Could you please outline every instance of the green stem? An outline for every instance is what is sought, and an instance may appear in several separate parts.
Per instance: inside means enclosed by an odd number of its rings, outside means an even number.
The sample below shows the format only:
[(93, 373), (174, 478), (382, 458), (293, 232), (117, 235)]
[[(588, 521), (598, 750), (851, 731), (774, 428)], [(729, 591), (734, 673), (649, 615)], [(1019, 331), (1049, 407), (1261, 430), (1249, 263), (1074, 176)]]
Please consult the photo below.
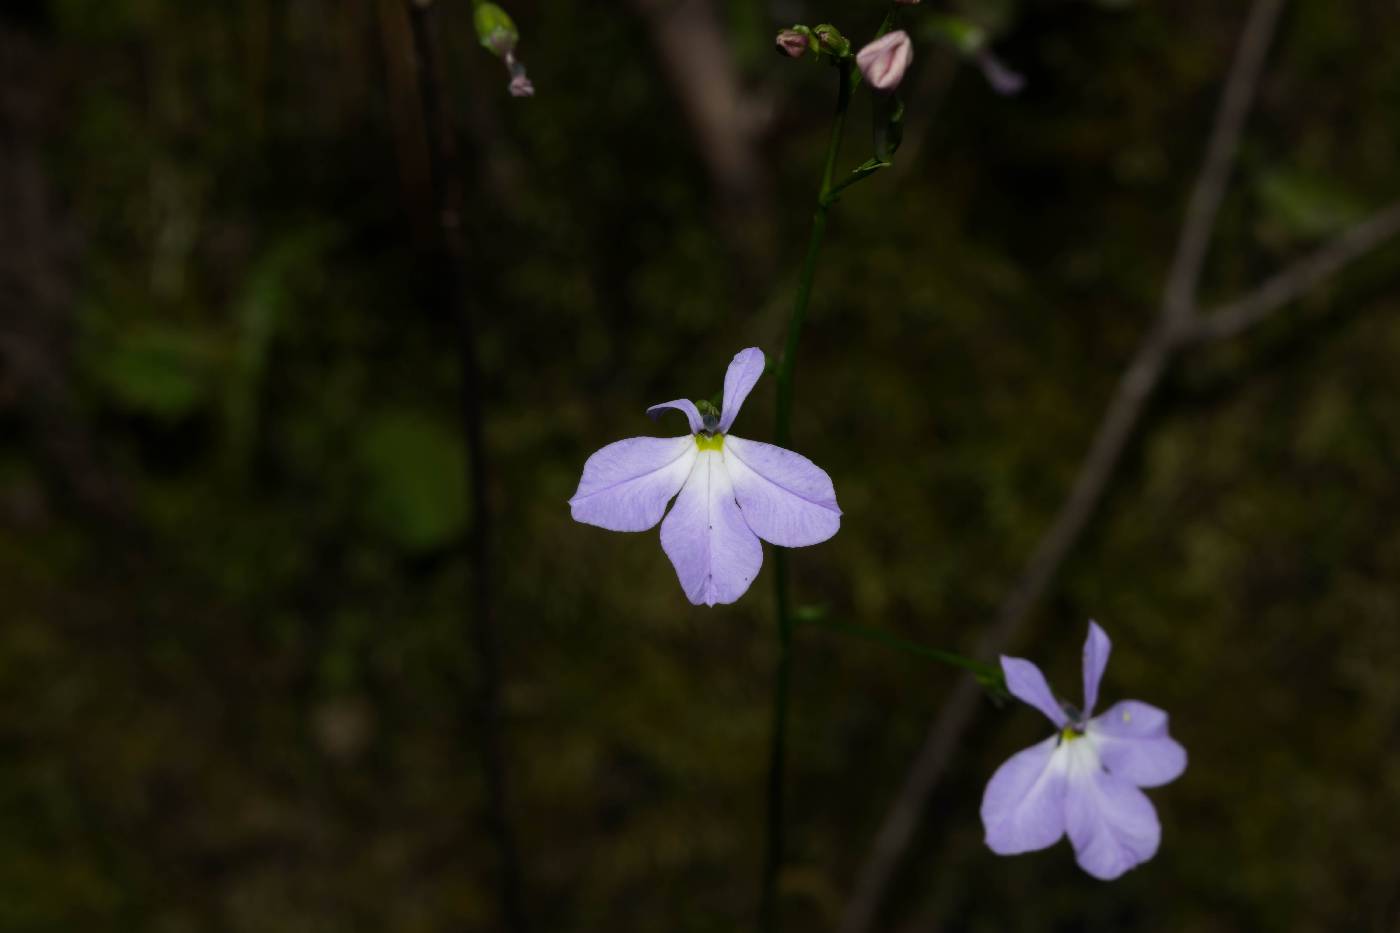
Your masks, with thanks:
[(801, 624), (833, 631), (891, 647), (901, 651), (930, 659), (972, 673), (981, 685), (995, 697), (1005, 697), (1007, 693), (1003, 673), (994, 666), (965, 657), (956, 653), (929, 647), (882, 630), (854, 623), (824, 618), (798, 618)]
[[(778, 658), (776, 663), (767, 795), (767, 841), (762, 880), (760, 928), (770, 933), (779, 929), (777, 885), (784, 855), (784, 776), (793, 633), (786, 549), (774, 546), (776, 608), (778, 628)], [(808, 245), (791, 314), (784, 350), (777, 369), (777, 409), (775, 439), (778, 446), (790, 446), (794, 369), (796, 353), (811, 296), (821, 246), (825, 234), (833, 180), (852, 89), (850, 59), (839, 63), (837, 103)]]

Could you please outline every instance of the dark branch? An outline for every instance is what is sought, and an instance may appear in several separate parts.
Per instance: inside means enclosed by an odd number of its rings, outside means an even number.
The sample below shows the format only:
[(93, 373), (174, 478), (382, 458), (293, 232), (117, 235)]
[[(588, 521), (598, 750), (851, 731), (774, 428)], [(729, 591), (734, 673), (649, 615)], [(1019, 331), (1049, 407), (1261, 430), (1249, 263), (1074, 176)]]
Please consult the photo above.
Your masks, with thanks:
[(1284, 0), (1256, 0), (1244, 29), (1219, 105), (1202, 167), (1190, 196), (1163, 298), (1163, 314), (1179, 325), (1194, 315), (1203, 265), (1238, 149), (1239, 141), (1258, 87), (1267, 50), (1274, 33)]
[(1304, 295), (1354, 261), (1366, 255), (1400, 234), (1400, 201), (1367, 218), (1295, 264), (1270, 278), (1252, 292), (1196, 319), (1184, 336), (1191, 343), (1215, 342), (1238, 336)]

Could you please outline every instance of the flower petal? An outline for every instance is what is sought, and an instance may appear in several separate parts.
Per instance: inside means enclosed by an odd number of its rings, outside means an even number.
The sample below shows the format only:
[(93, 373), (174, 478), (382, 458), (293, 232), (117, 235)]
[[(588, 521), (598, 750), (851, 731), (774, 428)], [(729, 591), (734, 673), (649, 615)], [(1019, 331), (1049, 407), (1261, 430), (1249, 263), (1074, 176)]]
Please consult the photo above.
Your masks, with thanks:
[(1022, 701), (1038, 709), (1058, 727), (1062, 728), (1069, 723), (1069, 718), (1050, 690), (1042, 672), (1034, 663), (1024, 659), (1002, 656), (1001, 663), (1009, 692)]
[(680, 489), (689, 474), (698, 451), (693, 437), (689, 435), (677, 438), (638, 437), (615, 442), (595, 452), (586, 462), (577, 491), (569, 501), (573, 519), (615, 531), (642, 531), (655, 526), (660, 521), (668, 502)]
[(1100, 682), (1111, 651), (1111, 643), (1107, 635), (1097, 623), (1091, 620), (1083, 652), (1083, 679), (1084, 685), (1083, 714), (1086, 718), (1091, 715), (1096, 704)]
[(673, 409), (683, 412), (687, 417), (692, 433), (699, 433), (703, 427), (703, 420), (696, 405), (690, 399), (678, 399), (654, 405), (648, 408), (646, 414), (657, 421), (665, 409)]
[(730, 435), (725, 438), (722, 453), (742, 513), (750, 528), (762, 539), (781, 546), (796, 547), (812, 545), (831, 538), (839, 529), (841, 513), (836, 501), (833, 484), (828, 474), (802, 455), (771, 444), (746, 440)]
[(1160, 843), (1160, 824), (1150, 800), (1134, 784), (1102, 769), (1092, 742), (1077, 738), (1068, 742), (1069, 762), (1065, 807), (1066, 828), (1081, 868), (1098, 879), (1111, 880), (1154, 856)]
[(1168, 783), (1184, 773), (1187, 762), (1187, 754), (1184, 748), (1168, 735), (1168, 718), (1165, 712), (1148, 704), (1130, 700), (1120, 702), (1087, 723), (1086, 733), (1094, 742), (1103, 766), (1114, 775), (1140, 787), (1154, 787)]
[(1065, 832), (1064, 799), (1066, 785), (1064, 764), (1056, 760), (1058, 736), (1053, 736), (1012, 756), (994, 773), (985, 790), (980, 810), (987, 844), (997, 854), (1008, 855), (1041, 849), (1056, 843)]
[(733, 487), (719, 451), (707, 450), (699, 453), (676, 503), (661, 527), (662, 546), (674, 565), (683, 588), (692, 603), (710, 605), (732, 603), (742, 596), (758, 573), (762, 563), (762, 546), (744, 519), (734, 496)]
[(718, 430), (722, 433), (728, 431), (740, 410), (744, 401), (764, 371), (765, 358), (761, 348), (749, 348), (739, 352), (732, 360), (725, 377), (721, 414)]

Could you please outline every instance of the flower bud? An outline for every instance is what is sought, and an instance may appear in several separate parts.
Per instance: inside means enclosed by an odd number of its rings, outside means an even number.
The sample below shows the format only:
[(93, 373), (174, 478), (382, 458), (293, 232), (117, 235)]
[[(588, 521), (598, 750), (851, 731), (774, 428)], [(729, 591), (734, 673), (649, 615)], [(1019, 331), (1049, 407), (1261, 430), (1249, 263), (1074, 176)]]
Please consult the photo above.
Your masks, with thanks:
[(784, 54), (794, 59), (802, 57), (809, 49), (811, 45), (811, 38), (795, 29), (785, 29), (778, 33), (775, 40), (776, 49), (780, 54)]
[(476, 7), (474, 14), (474, 23), (478, 38), (482, 45), (498, 56), (503, 56), (514, 50), (519, 39), (518, 31), (508, 14), (500, 7), (493, 3), (482, 3)]
[(840, 32), (836, 27), (830, 24), (820, 24), (813, 31), (818, 44), (818, 50), (837, 59), (844, 59), (850, 55), (851, 47), (850, 43)]
[(899, 30), (887, 34), (862, 48), (856, 57), (856, 62), (867, 82), (877, 91), (891, 91), (899, 85), (913, 57), (911, 40), (906, 32)]

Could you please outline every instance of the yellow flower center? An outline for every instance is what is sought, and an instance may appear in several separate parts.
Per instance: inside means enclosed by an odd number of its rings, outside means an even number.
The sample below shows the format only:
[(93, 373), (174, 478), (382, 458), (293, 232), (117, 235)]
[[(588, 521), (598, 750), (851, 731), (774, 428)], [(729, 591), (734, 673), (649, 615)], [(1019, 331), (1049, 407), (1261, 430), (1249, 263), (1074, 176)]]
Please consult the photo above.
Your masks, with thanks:
[(723, 446), (724, 434), (716, 434), (708, 436), (700, 434), (696, 434), (695, 439), (697, 447), (700, 451), (720, 451)]
[(1083, 737), (1083, 732), (1076, 729), (1071, 725), (1067, 725), (1062, 730), (1060, 736), (1062, 742), (1072, 741)]

